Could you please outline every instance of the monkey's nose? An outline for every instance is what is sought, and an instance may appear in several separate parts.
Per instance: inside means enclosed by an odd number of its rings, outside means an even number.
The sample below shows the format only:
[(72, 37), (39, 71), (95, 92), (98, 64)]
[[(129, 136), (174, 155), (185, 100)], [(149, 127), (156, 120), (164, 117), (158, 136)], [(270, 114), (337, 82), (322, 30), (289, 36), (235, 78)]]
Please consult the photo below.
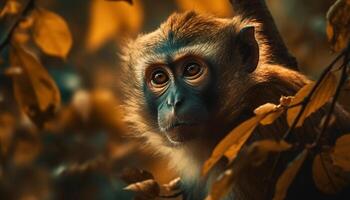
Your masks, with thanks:
[(183, 98), (182, 97), (178, 97), (178, 96), (174, 98), (168, 98), (166, 103), (169, 107), (173, 107), (175, 109), (179, 107), (180, 107), (183, 102)]

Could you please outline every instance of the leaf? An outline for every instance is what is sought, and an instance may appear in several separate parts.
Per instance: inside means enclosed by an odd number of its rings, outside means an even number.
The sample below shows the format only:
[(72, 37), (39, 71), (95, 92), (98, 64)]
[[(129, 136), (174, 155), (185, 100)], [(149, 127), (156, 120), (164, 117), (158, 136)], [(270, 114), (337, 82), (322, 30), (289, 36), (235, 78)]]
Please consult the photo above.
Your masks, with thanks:
[(287, 167), (285, 170), (278, 179), (276, 184), (275, 193), (273, 199), (274, 200), (283, 200), (286, 196), (289, 187), (293, 181), (295, 177), (299, 171), (304, 162), (306, 158), (308, 153), (308, 149), (304, 149)]
[(255, 109), (254, 112), (257, 115), (265, 115), (276, 110), (277, 106), (277, 105), (271, 103), (268, 103), (264, 104)]
[[(297, 124), (296, 127), (301, 127), (305, 119), (311, 115), (312, 113), (316, 111), (329, 101), (329, 100), (334, 94), (336, 90), (338, 81), (338, 77), (334, 73), (330, 72), (324, 78), (318, 87), (315, 91), (306, 107)], [(302, 102), (309, 94), (315, 85), (315, 83), (313, 82), (306, 85), (300, 89), (292, 100), (291, 105), (294, 105)], [(302, 105), (294, 107), (287, 110), (287, 121), (290, 127), (292, 125), (298, 114), (301, 110)]]
[(263, 125), (267, 125), (273, 123), (284, 111), (283, 107), (281, 106), (270, 103), (266, 103), (266, 104), (260, 106), (254, 110), (254, 113), (257, 115), (263, 116), (260, 122)]
[(314, 182), (317, 188), (321, 191), (326, 194), (335, 194), (339, 192), (345, 187), (349, 184), (349, 177), (347, 180), (345, 173), (338, 168), (332, 164), (332, 161), (330, 157), (330, 154), (325, 152), (326, 153), (317, 154), (314, 159), (312, 169), (312, 171)]
[(234, 174), (232, 170), (231, 169), (227, 169), (221, 176), (219, 176), (218, 180), (215, 181), (211, 187), (211, 189), (208, 195), (205, 200), (219, 200), (226, 195), (231, 191), (234, 178)]
[(350, 0), (337, 0), (330, 8), (327, 13), (327, 28), (326, 30), (328, 38), (331, 43), (332, 47), (333, 50), (337, 52), (340, 51), (346, 47), (350, 40)]
[(174, 179), (169, 182), (170, 183), (164, 184), (163, 183), (162, 188), (164, 188), (169, 191), (173, 191), (178, 190), (181, 188), (181, 179), (182, 178), (178, 177)]
[(22, 69), (21, 73), (13, 76), (14, 92), (15, 97), (20, 107), (36, 124), (40, 126), (46, 119), (49, 115), (53, 115), (60, 105), (60, 93), (55, 83), (50, 76), (44, 67), (40, 63), (37, 59), (20, 47), (14, 46), (11, 50), (10, 57), (10, 61), (12, 66), (17, 66)]
[(142, 24), (143, 14), (142, 6), (140, 0), (133, 1), (133, 6), (124, 3), (108, 1), (98, 0), (93, 0), (91, 3), (91, 7), (90, 14), (91, 12), (86, 44), (86, 46), (89, 51), (94, 51), (98, 49), (103, 45), (110, 40), (114, 40), (118, 36), (125, 34), (134, 34), (138, 33)]
[(161, 188), (160, 193), (162, 197), (177, 197), (181, 195), (182, 193), (182, 187), (181, 189), (182, 183), (180, 177), (177, 177), (169, 182), (169, 183), (161, 185), (160, 190)]
[(132, 191), (137, 193), (137, 197), (138, 196), (146, 197), (146, 199), (153, 199), (159, 196), (160, 191), (160, 187), (158, 183), (154, 180), (153, 179), (149, 179), (144, 181), (131, 184), (124, 188), (124, 190), (127, 190)]
[(288, 150), (292, 147), (292, 145), (283, 140), (282, 141), (278, 141), (267, 139), (265, 140), (263, 140), (252, 143), (247, 149), (248, 153), (247, 155), (252, 155), (253, 157), (253, 159), (252, 159), (256, 166), (260, 165), (265, 161), (268, 156), (269, 153), (274, 152), (280, 152)]
[(36, 17), (33, 30), (33, 36), (34, 40), (39, 47), (48, 55), (60, 57), (64, 59), (66, 58), (68, 53), (72, 46), (73, 41), (71, 33), (67, 24), (63, 18), (55, 13), (45, 9), (41, 8), (36, 11)]
[(194, 10), (200, 13), (210, 13), (220, 17), (228, 17), (232, 16), (233, 13), (231, 7), (230, 2), (226, 0), (214, 0), (216, 1), (210, 0), (190, 0), (192, 1), (186, 0), (176, 0), (177, 5), (178, 5), (181, 10)]
[(334, 147), (334, 150), (332, 154), (332, 158), (334, 162), (335, 165), (340, 167), (344, 170), (350, 172), (350, 134), (346, 134), (338, 138)]
[(10, 0), (8, 1), (7, 1), (3, 9), (1, 10), (0, 11), (0, 18), (6, 15), (11, 15), (18, 14), (22, 7), (22, 5), (18, 2), (14, 0)]
[(233, 160), (237, 155), (240, 150), (258, 124), (261, 119), (261, 117), (259, 116), (255, 116), (245, 121), (235, 128), (223, 139), (220, 142), (214, 149), (209, 159), (205, 162), (203, 166), (202, 173), (204, 175), (212, 168), (221, 157), (225, 155), (229, 160)]

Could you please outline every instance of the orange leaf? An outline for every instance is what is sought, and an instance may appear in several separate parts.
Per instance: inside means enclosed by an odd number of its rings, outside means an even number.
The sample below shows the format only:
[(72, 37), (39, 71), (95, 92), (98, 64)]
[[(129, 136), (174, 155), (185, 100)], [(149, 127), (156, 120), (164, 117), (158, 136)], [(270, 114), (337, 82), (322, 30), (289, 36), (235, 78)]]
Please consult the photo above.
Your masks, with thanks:
[(102, 45), (111, 40), (113, 40), (118, 36), (125, 34), (134, 34), (138, 32), (141, 26), (143, 17), (143, 12), (141, 2), (140, 0), (133, 1), (133, 5), (129, 5), (124, 3), (107, 1), (99, 0), (93, 0), (91, 3), (91, 8), (90, 13), (91, 13), (88, 32), (87, 37), (86, 46), (89, 51), (94, 51), (100, 48)]
[(10, 58), (11, 65), (20, 67), (22, 69), (20, 73), (13, 76), (14, 90), (15, 97), (21, 108), (29, 117), (35, 121), (35, 119), (39, 120), (43, 120), (41, 115), (48, 114), (54, 112), (60, 105), (60, 93), (55, 83), (52, 79), (49, 74), (46, 70), (35, 57), (30, 54), (20, 47), (15, 46), (11, 51)]
[(345, 48), (350, 41), (350, 28), (349, 30), (350, 24), (350, 0), (337, 0), (330, 8), (327, 14), (327, 28), (326, 30), (328, 38), (332, 45), (333, 50), (338, 52), (339, 51)]
[(259, 123), (261, 119), (261, 117), (259, 116), (255, 116), (245, 121), (235, 128), (222, 140), (220, 142), (215, 148), (212, 153), (209, 159), (205, 162), (203, 166), (202, 173), (204, 175), (218, 162), (221, 157), (225, 155), (226, 156), (231, 160), (233, 160), (237, 155), (239, 151), (244, 144), (250, 136), (253, 131)]
[(71, 33), (67, 24), (63, 18), (55, 13), (45, 9), (40, 8), (36, 11), (35, 24), (34, 22), (33, 36), (36, 43), (46, 54), (63, 58), (66, 58), (68, 53), (71, 48), (73, 42)]
[(6, 15), (13, 15), (19, 13), (20, 9), (21, 11), (22, 6), (19, 2), (12, 0), (8, 0), (10, 1), (7, 1), (3, 9), (1, 10), (0, 11), (0, 17), (2, 17)]
[(215, 0), (217, 1), (210, 0), (176, 0), (177, 3), (181, 10), (194, 10), (201, 13), (209, 13), (214, 14), (221, 17), (227, 17), (232, 16), (233, 12), (232, 13), (232, 8), (228, 0)]
[(219, 177), (219, 180), (215, 181), (212, 186), (208, 196), (207, 196), (205, 200), (219, 200), (226, 195), (232, 190), (233, 179), (234, 174), (231, 169), (227, 170)]
[(154, 180), (153, 179), (149, 179), (144, 181), (131, 184), (125, 187), (124, 190), (127, 190), (135, 192), (139, 195), (142, 196), (147, 197), (147, 199), (153, 199), (159, 196), (160, 188), (159, 184)]
[(305, 148), (287, 167), (280, 177), (278, 179), (276, 184), (275, 193), (273, 199), (274, 200), (282, 200), (285, 198), (289, 187), (293, 181), (299, 170), (303, 164), (307, 156), (308, 152)]
[(334, 149), (334, 151), (332, 154), (332, 158), (334, 162), (334, 164), (340, 167), (344, 170), (349, 172), (350, 170), (350, 134), (345, 134), (337, 139)]
[[(315, 91), (306, 107), (297, 124), (296, 127), (301, 127), (305, 119), (311, 115), (312, 113), (316, 111), (329, 101), (329, 100), (334, 94), (336, 90), (338, 81), (338, 77), (334, 73), (330, 72), (324, 78), (318, 87)], [(313, 82), (306, 85), (300, 89), (292, 100), (291, 105), (297, 104), (303, 101), (309, 94), (315, 85), (315, 83)], [(301, 105), (288, 109), (287, 114), (287, 121), (290, 127), (294, 121), (301, 110)]]
[(333, 165), (329, 153), (322, 153), (316, 155), (313, 162), (312, 170), (314, 182), (317, 188), (321, 191), (326, 194), (335, 194), (342, 190), (343, 188), (349, 184), (349, 180), (346, 180), (346, 174), (340, 170), (340, 169)]

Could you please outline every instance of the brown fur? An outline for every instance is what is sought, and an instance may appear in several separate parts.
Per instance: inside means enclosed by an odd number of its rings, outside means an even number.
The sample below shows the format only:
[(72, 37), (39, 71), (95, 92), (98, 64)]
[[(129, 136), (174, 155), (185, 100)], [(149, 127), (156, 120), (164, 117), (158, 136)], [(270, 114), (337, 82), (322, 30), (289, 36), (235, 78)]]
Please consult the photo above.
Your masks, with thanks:
[[(293, 95), (304, 85), (310, 81), (298, 72), (285, 68), (287, 67), (268, 64), (268, 44), (263, 35), (256, 35), (260, 48), (260, 60), (257, 69), (251, 74), (241, 72), (239, 68), (241, 62), (232, 40), (241, 28), (251, 24), (252, 20), (242, 19), (238, 16), (231, 19), (221, 19), (209, 16), (200, 15), (193, 12), (188, 12), (181, 14), (174, 14), (154, 32), (144, 35), (140, 35), (135, 41), (130, 41), (124, 51), (123, 58), (122, 79), (126, 120), (139, 136), (144, 136), (149, 144), (160, 154), (169, 158), (170, 165), (176, 168), (186, 181), (198, 182), (200, 167), (210, 154), (213, 148), (224, 136), (228, 130), (223, 133), (213, 131), (213, 135), (192, 141), (180, 148), (174, 148), (170, 146), (159, 136), (156, 122), (149, 119), (153, 119), (147, 111), (143, 89), (143, 74), (146, 67), (150, 64), (163, 61), (168, 57), (175, 59), (187, 53), (195, 54), (212, 59), (219, 66), (215, 66), (220, 84), (217, 89), (221, 95), (217, 98), (218, 104), (216, 116), (221, 123), (229, 124), (230, 129), (234, 127), (252, 115), (255, 108), (267, 102), (277, 103), (282, 95), (286, 96)], [(238, 177), (234, 189), (234, 195), (236, 199), (261, 199), (270, 198), (271, 193), (267, 194), (274, 185), (273, 181), (266, 184), (266, 174), (270, 174), (271, 161), (258, 168), (246, 166)], [(286, 118), (282, 117), (272, 125), (263, 127), (258, 127), (250, 141), (266, 138), (274, 138), (279, 139), (287, 129)], [(306, 121), (306, 125), (296, 131), (299, 141), (306, 143), (313, 139), (323, 111), (321, 110)], [(339, 105), (336, 110), (337, 121), (334, 127), (340, 134), (350, 130), (347, 124), (350, 118), (347, 114)], [(274, 176), (280, 173), (290, 159), (291, 155), (286, 155)], [(236, 169), (242, 168), (238, 162)], [(229, 44), (234, 46), (226, 48)], [(226, 63), (235, 63), (230, 65)]]

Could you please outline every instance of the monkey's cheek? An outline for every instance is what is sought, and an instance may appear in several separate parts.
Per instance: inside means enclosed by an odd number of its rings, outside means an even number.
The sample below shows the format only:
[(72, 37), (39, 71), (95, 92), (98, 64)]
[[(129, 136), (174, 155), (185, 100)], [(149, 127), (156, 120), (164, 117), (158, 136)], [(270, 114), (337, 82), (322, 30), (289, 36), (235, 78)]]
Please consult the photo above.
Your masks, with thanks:
[(179, 144), (184, 143), (193, 139), (196, 137), (195, 128), (192, 126), (186, 125), (182, 125), (184, 126), (178, 126), (171, 129), (164, 133), (169, 141), (174, 144)]

